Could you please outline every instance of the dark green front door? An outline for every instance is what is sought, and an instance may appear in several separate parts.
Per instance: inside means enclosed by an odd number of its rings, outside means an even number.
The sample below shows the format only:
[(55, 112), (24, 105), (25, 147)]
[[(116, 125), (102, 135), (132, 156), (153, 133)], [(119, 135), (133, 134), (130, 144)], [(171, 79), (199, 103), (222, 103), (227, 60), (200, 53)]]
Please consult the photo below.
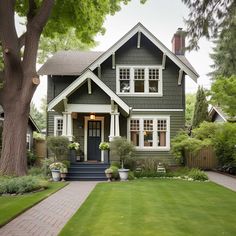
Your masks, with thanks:
[(87, 160), (94, 160), (101, 161), (101, 152), (99, 148), (99, 145), (101, 141), (101, 121), (88, 121), (88, 137), (87, 154)]

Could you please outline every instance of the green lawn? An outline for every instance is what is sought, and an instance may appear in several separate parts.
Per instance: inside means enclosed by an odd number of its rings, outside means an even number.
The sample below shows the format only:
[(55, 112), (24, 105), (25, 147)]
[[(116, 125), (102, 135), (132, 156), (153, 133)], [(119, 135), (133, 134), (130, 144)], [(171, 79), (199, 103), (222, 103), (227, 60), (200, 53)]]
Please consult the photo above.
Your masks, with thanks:
[(37, 203), (50, 195), (66, 185), (66, 183), (60, 182), (56, 183), (50, 183), (48, 189), (35, 193), (31, 193), (19, 196), (4, 196), (0, 197), (0, 226), (1, 226), (7, 223), (18, 215), (23, 212)]
[(59, 235), (71, 236), (69, 235), (80, 236), (116, 236), (120, 235), (125, 236), (154, 236), (158, 235), (163, 236), (169, 235), (176, 236), (189, 236), (195, 235), (200, 236), (204, 235), (208, 236), (227, 235), (236, 235), (236, 193), (212, 183), (194, 182), (190, 182), (179, 180), (138, 180), (124, 183), (102, 183), (98, 185), (82, 206), (66, 225)]

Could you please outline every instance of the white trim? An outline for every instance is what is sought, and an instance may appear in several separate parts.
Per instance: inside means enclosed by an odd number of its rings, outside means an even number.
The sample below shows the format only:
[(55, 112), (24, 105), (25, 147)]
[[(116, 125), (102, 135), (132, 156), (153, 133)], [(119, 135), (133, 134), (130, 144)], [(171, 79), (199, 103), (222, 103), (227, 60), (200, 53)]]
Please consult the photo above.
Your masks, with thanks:
[(182, 112), (185, 110), (183, 109), (132, 109), (133, 112)]
[(210, 114), (213, 112), (214, 109), (216, 113), (218, 113), (219, 116), (226, 122), (227, 122), (227, 120), (221, 112), (219, 112), (219, 110), (215, 107), (213, 105), (209, 113), (211, 117), (212, 116), (214, 115)]
[[(136, 115), (131, 115), (127, 120), (127, 138), (130, 142), (131, 141), (130, 132), (130, 123), (131, 119), (139, 119), (140, 121), (140, 147), (136, 147), (136, 150), (139, 151), (170, 151), (170, 116), (168, 115), (153, 115), (155, 114), (147, 115), (142, 115), (134, 114)], [(152, 147), (144, 147), (143, 140), (143, 133), (142, 135), (143, 127), (143, 120), (145, 119), (149, 119), (153, 120), (153, 128), (154, 126), (153, 133), (153, 140), (154, 146)], [(158, 147), (154, 145), (156, 145), (157, 135), (157, 120), (160, 119), (166, 119), (167, 123), (166, 140), (166, 146), (164, 147)]]
[(112, 56), (112, 69), (115, 69), (116, 68), (115, 61), (115, 53), (113, 53)]
[(93, 104), (68, 104), (68, 112), (72, 112), (87, 113), (92, 113), (90, 112), (97, 113), (110, 113), (111, 111), (111, 105)]
[(91, 79), (89, 78), (87, 79), (88, 87), (88, 94), (92, 94), (91, 81)]
[(59, 102), (71, 94), (83, 84), (85, 83), (88, 78), (89, 78), (96, 84), (113, 100), (128, 114), (129, 114), (129, 106), (117, 95), (106, 85), (91, 71), (90, 70), (86, 70), (84, 73), (73, 82), (64, 90), (48, 104), (48, 109), (49, 111), (53, 109)]
[(140, 46), (141, 40), (141, 32), (139, 30), (138, 33), (137, 44), (137, 48), (140, 48), (141, 44)]
[[(54, 118), (54, 136), (57, 136), (57, 131), (56, 133), (57, 129), (57, 120), (60, 120), (58, 119), (63, 120), (63, 116), (59, 115), (55, 115)], [(63, 130), (62, 131), (63, 133)]]
[[(88, 121), (91, 120), (89, 116), (85, 116), (84, 119), (84, 160), (87, 161), (87, 146), (88, 132), (87, 134), (88, 126)], [(101, 121), (101, 142), (104, 142), (104, 117), (98, 117), (96, 116), (94, 121)], [(104, 152), (101, 151), (101, 162), (104, 162)]]
[[(144, 97), (142, 96), (155, 97), (162, 97), (163, 95), (163, 81), (162, 77), (163, 71), (162, 73), (163, 68), (162, 65), (137, 65), (123, 64), (125, 65), (118, 64), (120, 65), (116, 65), (116, 94), (117, 94), (121, 97), (137, 96)], [(130, 77), (129, 81), (130, 85), (130, 92), (123, 92), (125, 93), (120, 92), (120, 69), (129, 69), (130, 71)], [(136, 69), (144, 69), (144, 92), (135, 92), (134, 89), (135, 83), (134, 74), (134, 70)], [(158, 92), (149, 92), (149, 69), (158, 69), (159, 72), (158, 77), (158, 87)]]
[(93, 71), (97, 66), (97, 65), (102, 63), (108, 58), (131, 38), (137, 33), (140, 31), (142, 33), (157, 47), (165, 54), (180, 68), (191, 78), (196, 82), (199, 75), (195, 73), (173, 53), (163, 44), (149, 31), (140, 23), (139, 23), (134, 27), (126, 34), (116, 43), (104, 53), (88, 67)]
[[(28, 149), (26, 150), (31, 151), (31, 136), (28, 132), (26, 135), (26, 143), (29, 143), (29, 147), (26, 148)], [(28, 140), (30, 142), (27, 142), (27, 138)]]
[(162, 61), (162, 65), (163, 69), (165, 69), (166, 61), (166, 55), (167, 54), (163, 53)]

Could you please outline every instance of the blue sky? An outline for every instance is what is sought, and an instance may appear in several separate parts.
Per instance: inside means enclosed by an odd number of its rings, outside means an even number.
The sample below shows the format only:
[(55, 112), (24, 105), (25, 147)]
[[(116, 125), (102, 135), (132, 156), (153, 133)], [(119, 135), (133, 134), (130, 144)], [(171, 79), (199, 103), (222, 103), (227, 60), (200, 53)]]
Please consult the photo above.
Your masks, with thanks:
[[(186, 29), (186, 25), (184, 23), (184, 18), (187, 18), (188, 14), (188, 8), (183, 4), (181, 0), (148, 0), (144, 5), (138, 0), (133, 0), (127, 5), (123, 5), (121, 11), (112, 16), (107, 16), (104, 26), (106, 29), (105, 35), (98, 35), (95, 40), (99, 42), (97, 47), (91, 50), (105, 51), (117, 41), (135, 25), (140, 22), (150, 31), (163, 43), (171, 50), (171, 40), (173, 35), (179, 27)], [(210, 65), (213, 64), (209, 56), (212, 45), (205, 38), (199, 41), (200, 50), (186, 53), (186, 56), (199, 74), (198, 84), (202, 85), (206, 88), (210, 88), (210, 81), (207, 75), (211, 70)], [(42, 77), (41, 83), (37, 90), (33, 99), (34, 103), (38, 106), (41, 97), (46, 94), (46, 79)], [(186, 92), (191, 93), (196, 92), (197, 86), (189, 77), (186, 81)]]

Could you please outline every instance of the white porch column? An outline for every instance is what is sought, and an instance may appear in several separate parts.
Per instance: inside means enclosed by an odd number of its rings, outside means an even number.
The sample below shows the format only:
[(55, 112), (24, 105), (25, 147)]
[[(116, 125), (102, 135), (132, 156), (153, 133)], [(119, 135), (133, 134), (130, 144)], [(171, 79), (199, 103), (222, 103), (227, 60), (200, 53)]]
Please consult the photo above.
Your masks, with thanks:
[(120, 136), (120, 132), (119, 119), (119, 113), (115, 113), (115, 136), (118, 137)]
[(115, 126), (115, 118), (113, 113), (111, 113), (110, 122), (110, 130), (109, 141), (113, 141), (112, 140), (115, 135), (115, 128), (114, 130)]
[(73, 126), (71, 113), (67, 113), (67, 136), (70, 142), (71, 140), (72, 142), (73, 136)]
[(63, 123), (62, 136), (66, 136), (67, 134), (67, 112), (63, 112), (62, 115), (63, 113)]

